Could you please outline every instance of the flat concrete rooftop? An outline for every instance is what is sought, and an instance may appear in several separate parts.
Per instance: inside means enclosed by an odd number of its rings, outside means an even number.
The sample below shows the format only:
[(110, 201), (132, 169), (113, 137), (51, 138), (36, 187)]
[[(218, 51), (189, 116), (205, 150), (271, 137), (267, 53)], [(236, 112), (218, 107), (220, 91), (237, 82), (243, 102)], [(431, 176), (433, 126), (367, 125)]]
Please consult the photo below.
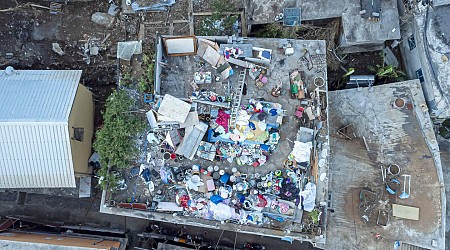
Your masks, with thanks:
[[(315, 129), (315, 154), (319, 155), (323, 149), (328, 148), (327, 138), (327, 86), (326, 81), (320, 88), (314, 85), (314, 79), (318, 77), (327, 78), (325, 55), (326, 49), (325, 41), (313, 40), (291, 40), (247, 38), (243, 44), (250, 44), (254, 47), (263, 48), (271, 50), (271, 62), (266, 67), (264, 75), (269, 79), (264, 86), (256, 86), (255, 81), (248, 74), (246, 78), (247, 94), (242, 96), (241, 105), (243, 106), (255, 99), (280, 104), (284, 112), (280, 128), (280, 140), (268, 158), (267, 162), (257, 167), (246, 165), (239, 166), (236, 162), (220, 161), (211, 161), (195, 156), (193, 160), (185, 159), (169, 163), (172, 167), (185, 168), (191, 168), (194, 164), (204, 167), (217, 165), (228, 173), (234, 166), (241, 174), (256, 175), (265, 175), (279, 169), (285, 171), (283, 163), (292, 151), (295, 141), (299, 140), (300, 135), (299, 131), (300, 127), (311, 129)], [(107, 213), (213, 228), (217, 228), (254, 234), (266, 235), (319, 242), (324, 242), (324, 231), (314, 236), (302, 233), (302, 210), (296, 207), (293, 217), (283, 222), (272, 220), (266, 225), (253, 226), (249, 224), (225, 223), (215, 220), (209, 220), (185, 215), (189, 217), (158, 212), (123, 209), (105, 204), (101, 208), (102, 212)], [(159, 54), (164, 52), (160, 49), (157, 56), (158, 62), (165, 62), (156, 84), (161, 87), (155, 91), (162, 96), (168, 94), (180, 98), (190, 97), (193, 91), (191, 84), (193, 80), (195, 72), (211, 71), (214, 76), (216, 70), (207, 63), (203, 63), (198, 56), (194, 55), (173, 57)], [(313, 93), (317, 92), (318, 98), (313, 100), (315, 106), (322, 110), (322, 114), (315, 121), (298, 118), (294, 115), (298, 107), (302, 104), (302, 100), (290, 97), (290, 75), (295, 69), (303, 72), (303, 82), (308, 93)], [(124, 202), (131, 197), (137, 198), (137, 202), (144, 203), (152, 200), (153, 196), (141, 178), (127, 178), (127, 188), (110, 197), (118, 202)], [(323, 167), (316, 169), (316, 173), (303, 181), (315, 183), (317, 192), (315, 202), (317, 207), (326, 202), (328, 185), (327, 180), (319, 181), (318, 176), (327, 172), (328, 168), (325, 163)], [(222, 95), (226, 93), (227, 81), (217, 81), (211, 83), (199, 84), (200, 88)], [(244, 68), (231, 64), (235, 74), (228, 79), (235, 90), (238, 80), (238, 75)], [(293, 55), (285, 55), (284, 50), (280, 46), (281, 41), (291, 43), (294, 50)], [(283, 91), (279, 97), (272, 96), (271, 91), (281, 80), (283, 84)], [(226, 41), (226, 37), (201, 37), (221, 44)], [(301, 60), (306, 50), (313, 56), (309, 64)], [(212, 105), (198, 104), (197, 111), (215, 109)], [(152, 153), (156, 159), (163, 159), (163, 154), (152, 150), (149, 145), (148, 152)], [(321, 128), (317, 128), (318, 121), (324, 121)], [(154, 180), (156, 186), (160, 185), (160, 181)], [(327, 154), (319, 159), (327, 160)], [(319, 60), (317, 56), (322, 55), (323, 60)], [(164, 185), (166, 189), (170, 189), (170, 185)], [(303, 100), (310, 99), (308, 94)], [(106, 203), (106, 192), (103, 199)], [(130, 176), (127, 171), (124, 176)], [(147, 156), (147, 151), (142, 153)], [(239, 43), (234, 46), (239, 47)]]
[[(418, 80), (409, 81), (376, 86), (369, 90), (365, 88), (360, 92), (356, 89), (330, 92), (330, 141), (332, 157), (330, 163), (330, 193), (332, 193), (332, 208), (336, 211), (329, 218), (326, 249), (392, 249), (394, 243), (397, 239), (403, 243), (430, 249), (444, 249), (445, 241), (444, 235), (445, 221), (445, 197), (439, 151), (425, 103), (421, 86)], [(380, 166), (387, 166), (396, 163), (401, 169), (401, 174), (395, 178), (401, 182), (397, 195), (388, 194), (382, 179)], [(392, 203), (420, 208), (419, 221), (397, 218), (392, 215)], [(399, 196), (403, 191), (404, 178), (402, 174), (411, 175), (411, 190), (409, 199), (400, 199)], [(376, 196), (375, 202), (365, 205), (360, 198), (360, 190), (371, 190)], [(379, 211), (385, 211), (389, 216), (389, 221), (386, 226), (377, 225), (377, 218)], [(339, 129), (349, 125), (353, 128), (347, 131), (351, 140), (337, 133)], [(401, 98), (405, 105), (401, 108), (394, 106), (394, 102)], [(377, 240), (374, 235), (378, 233), (382, 238)], [(394, 177), (388, 175), (387, 180)]]

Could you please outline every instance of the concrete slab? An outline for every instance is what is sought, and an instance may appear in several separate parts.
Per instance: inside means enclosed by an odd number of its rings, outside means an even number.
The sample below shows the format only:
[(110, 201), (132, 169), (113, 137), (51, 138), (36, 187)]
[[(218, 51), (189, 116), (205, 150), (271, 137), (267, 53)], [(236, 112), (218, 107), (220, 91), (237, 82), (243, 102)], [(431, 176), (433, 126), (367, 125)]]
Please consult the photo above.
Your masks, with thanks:
[(340, 46), (346, 53), (345, 48), (355, 46), (359, 46), (362, 51), (350, 51), (354, 52), (370, 51), (371, 46), (383, 44), (385, 41), (389, 40), (400, 39), (399, 15), (396, 0), (384, 0), (381, 2), (382, 12), (380, 17), (380, 21), (371, 21), (366, 18), (363, 18), (360, 14), (360, 5), (356, 4), (350, 5), (342, 14), (342, 23), (343, 33), (340, 40)]
[[(419, 81), (414, 80), (372, 87), (372, 90), (364, 89), (360, 92), (355, 89), (339, 91), (330, 93), (330, 133), (336, 135), (336, 131), (345, 125), (352, 124), (357, 138), (351, 140), (338, 136), (333, 136), (330, 141), (332, 158), (330, 164), (331, 179), (330, 190), (333, 194), (332, 202), (335, 210), (329, 221), (326, 245), (328, 249), (390, 249), (395, 240), (430, 249), (444, 249), (445, 239), (445, 197), (439, 151)], [(402, 167), (401, 174), (411, 174), (411, 194), (409, 199), (403, 200), (396, 195), (388, 195), (381, 177), (380, 165), (386, 166), (392, 162)], [(376, 224), (376, 216), (380, 210), (390, 212), (394, 203), (419, 208), (421, 213), (419, 221), (403, 220), (391, 217), (387, 227), (381, 227)], [(372, 206), (366, 206), (360, 202), (359, 192), (366, 188), (377, 194), (377, 200)], [(405, 108), (393, 108), (393, 102), (400, 97), (406, 102)], [(381, 234), (382, 240), (374, 239), (375, 232)], [(365, 138), (369, 147), (368, 152), (361, 138)], [(432, 239), (437, 241), (437, 247), (431, 246)]]
[(332, 18), (341, 17), (342, 14), (348, 6), (359, 4), (359, 0), (343, 0), (339, 1), (329, 0), (289, 0), (285, 1), (273, 0), (250, 0), (248, 8), (247, 17), (249, 20), (248, 24), (254, 25), (257, 24), (266, 24), (275, 22), (275, 16), (283, 12), (284, 8), (300, 7), (301, 11), (301, 20), (315, 20)]

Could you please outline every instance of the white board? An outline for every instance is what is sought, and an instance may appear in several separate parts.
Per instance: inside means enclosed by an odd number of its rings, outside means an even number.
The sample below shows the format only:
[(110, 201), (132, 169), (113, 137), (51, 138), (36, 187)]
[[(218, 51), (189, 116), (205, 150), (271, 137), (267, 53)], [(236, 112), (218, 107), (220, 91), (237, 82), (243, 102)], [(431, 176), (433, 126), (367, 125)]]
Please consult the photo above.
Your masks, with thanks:
[(171, 38), (164, 38), (165, 46), (167, 54), (170, 56), (184, 55), (195, 54), (196, 52), (196, 38), (194, 37), (175, 37)]

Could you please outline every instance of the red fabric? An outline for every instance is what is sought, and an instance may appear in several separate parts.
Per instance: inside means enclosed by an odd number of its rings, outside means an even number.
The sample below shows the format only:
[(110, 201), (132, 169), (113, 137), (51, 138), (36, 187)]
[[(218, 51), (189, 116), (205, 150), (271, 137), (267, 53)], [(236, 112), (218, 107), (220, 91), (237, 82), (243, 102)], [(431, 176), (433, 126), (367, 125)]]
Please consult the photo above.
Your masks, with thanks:
[(216, 120), (215, 120), (217, 124), (218, 124), (224, 127), (225, 131), (228, 132), (228, 121), (230, 117), (231, 116), (223, 111), (224, 110), (219, 109), (218, 114), (218, 116)]

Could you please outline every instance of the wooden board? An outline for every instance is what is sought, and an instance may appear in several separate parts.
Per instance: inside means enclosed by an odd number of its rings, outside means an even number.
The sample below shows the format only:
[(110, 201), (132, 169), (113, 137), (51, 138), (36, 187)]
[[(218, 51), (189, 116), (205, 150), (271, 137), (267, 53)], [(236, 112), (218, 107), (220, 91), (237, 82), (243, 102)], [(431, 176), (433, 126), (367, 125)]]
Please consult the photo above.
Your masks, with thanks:
[(178, 37), (164, 37), (163, 39), (165, 47), (166, 53), (170, 56), (178, 56), (195, 55), (197, 50), (196, 37), (194, 36), (180, 36)]
[(419, 220), (419, 208), (415, 207), (401, 205), (397, 204), (393, 204), (392, 207), (393, 208), (392, 212), (394, 217), (413, 220)]

